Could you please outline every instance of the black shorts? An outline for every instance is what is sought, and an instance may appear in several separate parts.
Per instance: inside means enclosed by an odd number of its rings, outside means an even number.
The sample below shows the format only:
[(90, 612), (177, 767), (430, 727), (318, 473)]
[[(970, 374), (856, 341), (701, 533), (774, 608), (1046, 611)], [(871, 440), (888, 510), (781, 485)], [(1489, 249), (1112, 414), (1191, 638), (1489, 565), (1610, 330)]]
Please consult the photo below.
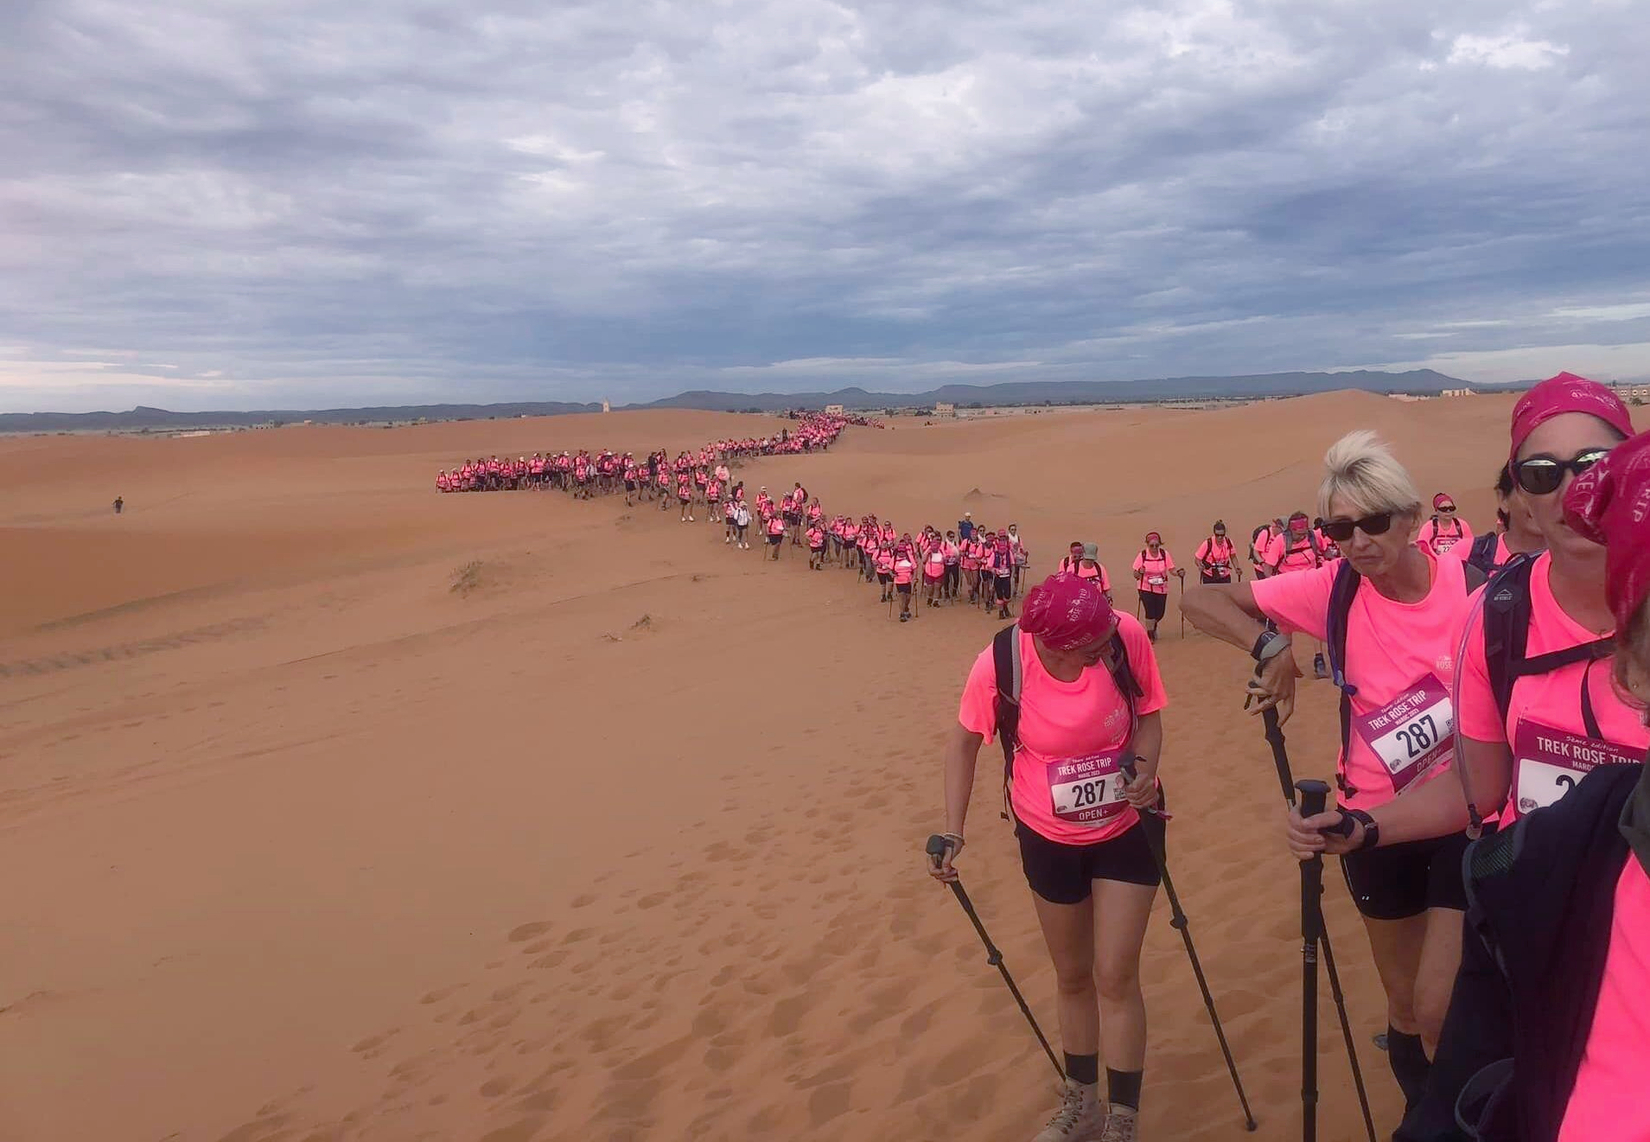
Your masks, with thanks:
[(1397, 844), (1341, 855), (1341, 867), (1355, 904), (1364, 917), (1380, 920), (1398, 920), (1420, 915), (1431, 908), (1444, 908), (1465, 912), (1466, 902), (1462, 863), (1469, 840), (1464, 832), (1442, 837)]
[(1057, 904), (1076, 904), (1088, 899), (1092, 892), (1092, 881), (1099, 880), (1154, 886), (1160, 883), (1160, 873), (1145, 829), (1155, 829), (1162, 840), (1164, 824), (1160, 818), (1142, 815), (1140, 824), (1109, 840), (1095, 844), (1075, 845), (1052, 841), (1017, 822), (1015, 832), (1020, 846), (1023, 868), (1029, 888), (1039, 897)]
[(998, 600), (1007, 601), (1011, 597), (1012, 589), (1012, 578), (1007, 576), (997, 576), (995, 580), (995, 595)]
[(1229, 572), (1225, 576), (1213, 575), (1206, 572), (1200, 572), (1200, 582), (1205, 585), (1230, 585), (1233, 581)]
[(1145, 617), (1151, 621), (1160, 621), (1164, 616), (1166, 609), (1167, 595), (1140, 590), (1139, 595)]
[(783, 536), (776, 534), (771, 534), (767, 537), (769, 545), (778, 545), (782, 542)]
[(878, 572), (877, 578), (879, 583), (886, 586), (891, 582), (892, 577), (890, 573), (884, 572)]
[(901, 594), (909, 596), (912, 592), (912, 584), (908, 583), (896, 584), (897, 591)]

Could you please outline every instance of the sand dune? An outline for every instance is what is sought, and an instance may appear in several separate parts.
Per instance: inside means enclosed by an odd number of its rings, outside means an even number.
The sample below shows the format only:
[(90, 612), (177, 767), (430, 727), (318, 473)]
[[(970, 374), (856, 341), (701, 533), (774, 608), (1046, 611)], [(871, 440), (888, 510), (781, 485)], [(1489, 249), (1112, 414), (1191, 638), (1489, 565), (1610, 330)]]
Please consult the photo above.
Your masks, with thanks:
[[(848, 575), (789, 558), (772, 567), (652, 508), (528, 493), (438, 497), (433, 472), (470, 454), (598, 445), (674, 449), (779, 423), (734, 415), (655, 412), (382, 429), (306, 428), (179, 440), (70, 438), (0, 440), (0, 681), (0, 916), (0, 1137), (34, 1140), (605, 1139), (1010, 1139), (1029, 1135), (1051, 1105), (1052, 1073), (950, 897), (921, 874), (920, 842), (940, 824), (939, 747), (969, 661), (997, 626), (973, 610), (941, 610), (901, 627)], [(1332, 395), (1204, 412), (1137, 410), (851, 430), (828, 455), (754, 461), (744, 478), (778, 488), (800, 478), (832, 508), (890, 514), (899, 524), (1017, 521), (1044, 570), (1073, 538), (1094, 539), (1116, 575), (1153, 527), (1183, 562), (1216, 515), (1239, 533), (1276, 511), (1311, 505), (1322, 448), (1347, 428), (1371, 425), (1391, 438), (1426, 488), (1449, 488), (1475, 526), (1487, 523), (1508, 405), (1498, 397), (1409, 405), (1360, 394)], [(1171, 697), (1164, 771), (1176, 808), (1170, 861), (1262, 1130), (1247, 1136), (1165, 904), (1148, 937), (1145, 968), (1152, 1027), (1143, 1125), (1152, 1139), (1288, 1138), (1298, 1134), (1298, 877), (1281, 844), (1277, 785), (1257, 726), (1240, 714), (1240, 656), (1196, 635), (1178, 640), (1172, 614), (1160, 655)], [(987, 763), (976, 796), (963, 877), (1034, 1007), (1052, 1028), (1051, 978)], [(1327, 909), (1382, 1128), (1395, 1125), (1398, 1095), (1368, 1037), (1385, 1024), (1380, 991), (1344, 890), (1332, 874)], [(1333, 702), (1319, 685), (1290, 729), (1301, 776), (1332, 768)], [(1324, 1139), (1353, 1139), (1359, 1127), (1336, 1032), (1324, 1019)]]

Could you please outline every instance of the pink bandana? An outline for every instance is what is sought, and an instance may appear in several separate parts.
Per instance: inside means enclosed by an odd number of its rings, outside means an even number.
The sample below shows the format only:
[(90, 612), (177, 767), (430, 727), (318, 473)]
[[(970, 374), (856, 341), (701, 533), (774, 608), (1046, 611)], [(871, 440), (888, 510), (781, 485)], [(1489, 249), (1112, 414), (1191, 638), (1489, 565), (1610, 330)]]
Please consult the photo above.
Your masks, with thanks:
[(1565, 498), (1565, 518), (1579, 534), (1606, 547), (1606, 597), (1619, 631), (1625, 630), (1632, 615), (1650, 593), (1650, 431), (1625, 442), (1574, 481)]
[(1542, 423), (1561, 414), (1579, 412), (1594, 416), (1616, 429), (1624, 438), (1632, 436), (1634, 431), (1629, 412), (1618, 396), (1609, 387), (1565, 371), (1535, 385), (1515, 405), (1511, 422), (1511, 459), (1516, 461), (1518, 452), (1531, 433)]
[(1095, 643), (1111, 630), (1114, 619), (1112, 607), (1095, 580), (1080, 578), (1072, 573), (1062, 572), (1050, 577), (1028, 593), (1019, 624), (1024, 631), (1040, 638), (1051, 650), (1070, 651)]

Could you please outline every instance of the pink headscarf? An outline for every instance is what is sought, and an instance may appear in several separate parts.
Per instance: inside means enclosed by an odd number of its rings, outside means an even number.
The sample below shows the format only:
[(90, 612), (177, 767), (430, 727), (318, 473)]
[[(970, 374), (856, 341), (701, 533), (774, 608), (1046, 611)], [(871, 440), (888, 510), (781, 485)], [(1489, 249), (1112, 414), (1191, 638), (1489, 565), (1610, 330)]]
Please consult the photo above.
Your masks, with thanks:
[(1619, 631), (1624, 630), (1633, 614), (1650, 594), (1650, 431), (1621, 444), (1574, 481), (1565, 498), (1565, 519), (1579, 534), (1606, 547), (1606, 597)]
[(1634, 431), (1629, 412), (1619, 397), (1608, 387), (1571, 373), (1563, 372), (1532, 387), (1515, 405), (1511, 422), (1511, 460), (1516, 461), (1518, 452), (1531, 433), (1542, 423), (1561, 414), (1579, 412), (1594, 416), (1616, 429), (1624, 438), (1632, 436)]
[(1061, 572), (1048, 578), (1028, 593), (1019, 625), (1024, 631), (1040, 638), (1051, 650), (1070, 651), (1095, 643), (1111, 630), (1114, 619), (1112, 606), (1095, 580), (1080, 578), (1073, 573)]

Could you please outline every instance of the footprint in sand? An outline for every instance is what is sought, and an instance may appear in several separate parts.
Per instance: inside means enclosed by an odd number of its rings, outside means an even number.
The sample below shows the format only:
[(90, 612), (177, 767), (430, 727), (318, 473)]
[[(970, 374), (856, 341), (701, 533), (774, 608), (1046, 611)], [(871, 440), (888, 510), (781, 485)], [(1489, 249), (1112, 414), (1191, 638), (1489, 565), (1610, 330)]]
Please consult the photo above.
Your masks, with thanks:
[(551, 921), (541, 921), (521, 925), (511, 931), (508, 936), (509, 941), (513, 943), (525, 942), (543, 934), (548, 931), (553, 925)]

